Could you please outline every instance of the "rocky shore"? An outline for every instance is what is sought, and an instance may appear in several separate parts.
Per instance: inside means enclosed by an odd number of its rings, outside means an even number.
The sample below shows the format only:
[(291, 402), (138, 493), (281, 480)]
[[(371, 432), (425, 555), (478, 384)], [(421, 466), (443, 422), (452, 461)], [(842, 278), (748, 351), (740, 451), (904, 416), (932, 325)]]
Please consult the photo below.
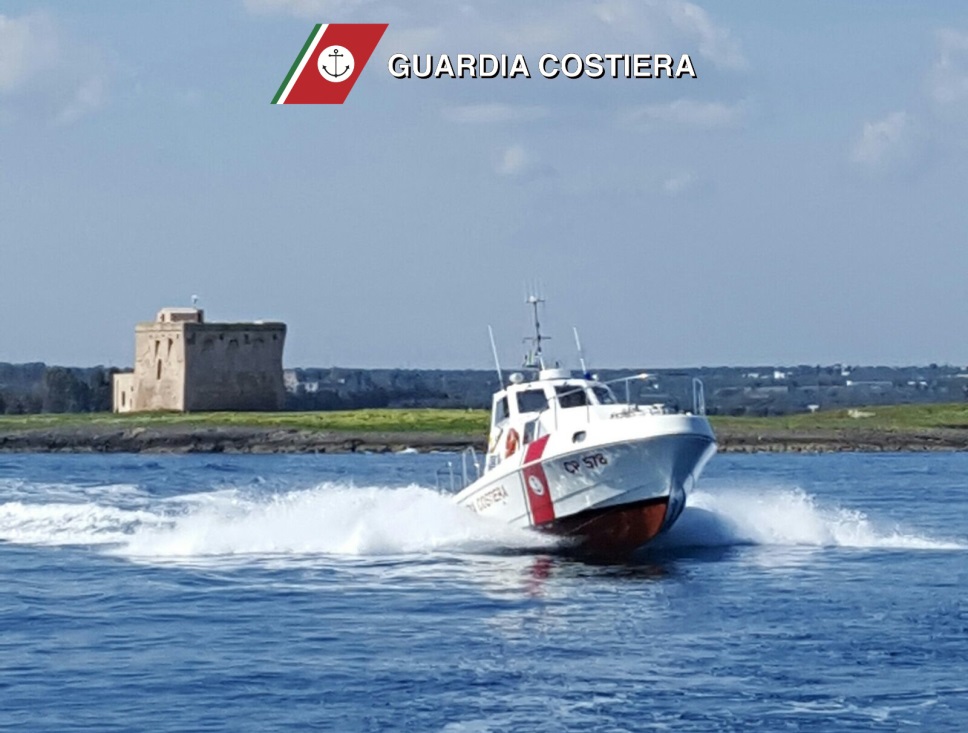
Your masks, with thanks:
[(465, 436), (415, 432), (333, 432), (245, 427), (198, 427), (164, 426), (109, 429), (94, 425), (21, 430), (0, 432), (0, 452), (149, 453), (317, 453), (394, 452), (410, 448), (423, 452), (460, 450), (469, 445), (480, 447), (479, 443)]
[(720, 452), (791, 452), (808, 453), (831, 452), (905, 452), (968, 451), (968, 429), (952, 428), (930, 428), (903, 430), (880, 430), (854, 428), (848, 429), (798, 430), (745, 430), (727, 429), (715, 430)]
[[(120, 428), (88, 425), (65, 427), (0, 431), (0, 452), (145, 453), (309, 453), (394, 452), (411, 449), (421, 452), (460, 450), (468, 446), (484, 450), (483, 439), (465, 435), (417, 432), (332, 432), (244, 427), (199, 427), (167, 426)], [(716, 430), (720, 452), (830, 452), (957, 451), (968, 450), (968, 428), (939, 428), (902, 431), (861, 429), (802, 430)]]

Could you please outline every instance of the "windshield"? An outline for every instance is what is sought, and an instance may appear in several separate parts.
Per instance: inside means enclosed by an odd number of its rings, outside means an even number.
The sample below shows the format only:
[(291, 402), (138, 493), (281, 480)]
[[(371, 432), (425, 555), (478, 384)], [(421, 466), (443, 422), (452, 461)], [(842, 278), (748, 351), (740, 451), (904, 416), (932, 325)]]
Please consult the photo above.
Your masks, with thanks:
[(600, 385), (592, 387), (592, 390), (598, 403), (602, 405), (608, 405), (617, 404), (617, 400), (609, 387)]
[(517, 396), (518, 411), (522, 413), (543, 411), (547, 406), (547, 401), (543, 391), (539, 389), (520, 391)]
[(578, 407), (587, 405), (587, 400), (585, 392), (580, 386), (570, 385), (555, 386), (559, 404), (563, 408)]

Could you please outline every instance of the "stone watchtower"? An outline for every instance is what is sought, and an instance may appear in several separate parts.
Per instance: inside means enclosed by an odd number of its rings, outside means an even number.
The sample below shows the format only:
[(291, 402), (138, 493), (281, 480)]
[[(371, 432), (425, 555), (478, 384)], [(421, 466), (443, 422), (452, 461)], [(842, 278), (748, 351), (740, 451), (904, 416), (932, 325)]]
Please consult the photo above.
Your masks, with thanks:
[(135, 361), (133, 373), (114, 375), (114, 412), (162, 411), (275, 410), (283, 408), (285, 397), (282, 363), (286, 324), (276, 322), (230, 323), (206, 323), (201, 308), (165, 308), (158, 312), (156, 321), (137, 324), (135, 335)]

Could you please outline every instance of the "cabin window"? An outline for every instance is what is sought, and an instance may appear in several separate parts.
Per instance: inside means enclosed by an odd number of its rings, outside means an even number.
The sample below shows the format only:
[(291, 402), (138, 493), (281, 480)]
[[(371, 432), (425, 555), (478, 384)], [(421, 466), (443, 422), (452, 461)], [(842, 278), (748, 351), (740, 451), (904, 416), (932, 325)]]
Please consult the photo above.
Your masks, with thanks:
[(524, 427), (523, 435), (522, 444), (528, 444), (535, 440), (537, 432), (538, 419), (534, 419), (526, 423)]
[(506, 396), (501, 398), (496, 404), (494, 410), (494, 423), (496, 424), (505, 421), (509, 416), (508, 398)]
[(579, 407), (588, 405), (584, 389), (571, 385), (555, 386), (559, 404), (563, 408)]
[(617, 404), (617, 400), (611, 390), (605, 386), (593, 386), (592, 390), (599, 404), (604, 405), (608, 405)]
[(547, 400), (542, 390), (536, 389), (523, 391), (518, 393), (517, 400), (518, 411), (522, 413), (537, 412), (547, 409)]

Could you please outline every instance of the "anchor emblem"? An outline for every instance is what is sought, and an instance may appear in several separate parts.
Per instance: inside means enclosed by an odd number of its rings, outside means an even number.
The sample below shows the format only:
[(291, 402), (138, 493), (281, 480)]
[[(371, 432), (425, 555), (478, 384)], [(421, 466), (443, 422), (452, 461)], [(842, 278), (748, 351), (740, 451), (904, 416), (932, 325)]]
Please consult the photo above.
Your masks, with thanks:
[(528, 479), (527, 482), (532, 492), (537, 496), (543, 496), (545, 492), (545, 488), (543, 483), (539, 477), (535, 475), (531, 475)]
[(349, 78), (352, 74), (355, 64), (353, 56), (344, 46), (334, 45), (324, 49), (320, 54), (317, 61), (318, 70), (323, 78), (331, 82), (342, 82)]

